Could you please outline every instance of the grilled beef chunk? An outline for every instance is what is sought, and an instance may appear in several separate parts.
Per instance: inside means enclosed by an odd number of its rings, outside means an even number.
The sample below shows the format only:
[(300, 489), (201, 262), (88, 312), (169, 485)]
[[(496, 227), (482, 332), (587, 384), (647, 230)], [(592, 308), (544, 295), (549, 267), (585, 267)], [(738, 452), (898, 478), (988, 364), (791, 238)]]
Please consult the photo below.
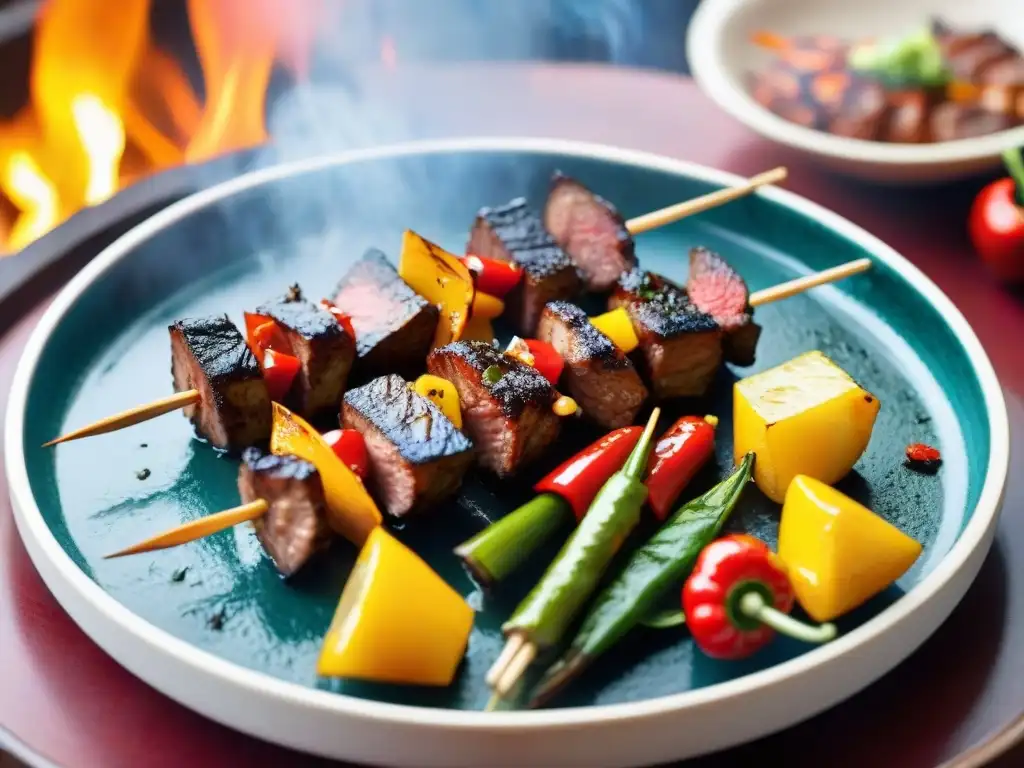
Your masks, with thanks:
[(545, 229), (539, 216), (530, 209), (524, 198), (517, 198), (505, 205), (495, 208), (484, 208), (479, 211), (472, 229), (467, 251), (475, 255), (515, 262), (523, 268), (523, 277), (520, 282), (506, 298), (507, 316), (522, 336), (533, 336), (541, 312), (548, 301), (573, 298), (580, 291), (580, 277), (569, 257)]
[(645, 372), (654, 395), (658, 399), (704, 395), (722, 362), (722, 332), (712, 317), (696, 308), (680, 287), (658, 275), (636, 268), (622, 276), (609, 301), (609, 308), (624, 307), (629, 313), (639, 340)]
[(609, 290), (622, 273), (632, 268), (636, 262), (634, 241), (626, 227), (624, 219), (610, 202), (592, 192), (579, 182), (560, 173), (553, 176), (551, 188), (544, 211), (544, 225), (558, 244), (563, 247), (579, 271), (587, 290), (601, 292)]
[(761, 328), (752, 319), (753, 308), (749, 305), (749, 292), (744, 280), (721, 256), (704, 248), (693, 248), (690, 253), (690, 270), (687, 285), (687, 292), (692, 303), (703, 312), (713, 317), (724, 333), (723, 348), (725, 359), (735, 364), (745, 366), (753, 364)]
[(256, 314), (272, 318), (284, 333), (293, 355), (299, 359), (301, 365), (286, 399), (286, 404), (310, 418), (326, 410), (336, 410), (340, 403), (355, 355), (355, 342), (331, 313), (303, 299), (298, 286), (294, 286), (287, 295), (259, 307)]
[(239, 331), (226, 315), (181, 320), (169, 326), (172, 356), (172, 373), (175, 391), (199, 390), (201, 401), (187, 407), (182, 412), (192, 421), (199, 435), (217, 447), (236, 451), (268, 439), (271, 431), (271, 412), (269, 396), (260, 368)]
[(563, 378), (569, 393), (581, 407), (584, 415), (605, 429), (614, 429), (631, 424), (647, 396), (648, 392), (629, 358), (603, 333), (596, 328), (582, 309), (568, 302), (551, 302), (545, 307), (538, 326), (537, 337), (553, 346), (565, 362)]
[(243, 454), (238, 480), (238, 489), (244, 504), (261, 499), (268, 503), (268, 511), (254, 522), (257, 537), (282, 574), (289, 577), (302, 567), (316, 551), (327, 545), (331, 537), (323, 488), (318, 471), (311, 463), (293, 456), (265, 455), (256, 448), (249, 448)]
[[(465, 429), (473, 439), (479, 464), (501, 476), (508, 476), (540, 456), (544, 450), (558, 435), (560, 426), (559, 419), (551, 410), (557, 394), (547, 380), (534, 369), (482, 342), (465, 342), (461, 341), (433, 350), (427, 358), (428, 371), (452, 382), (458, 390)], [(483, 377), (486, 370), (492, 366), (501, 371), (496, 383), (488, 384)]]
[(422, 371), (426, 355), (430, 349), (438, 320), (438, 309), (406, 284), (386, 256), (380, 250), (370, 249), (348, 271), (337, 286), (333, 300), (340, 310), (349, 315), (356, 334), (357, 361), (355, 374), (364, 379), (392, 372), (411, 377)]
[(380, 377), (346, 394), (342, 408), (342, 423), (344, 427), (357, 430), (364, 436), (370, 463), (370, 481), (373, 492), (391, 515), (398, 517), (426, 508), (455, 493), (472, 461), (473, 444), (430, 400), (414, 392), (403, 378), (393, 374)]

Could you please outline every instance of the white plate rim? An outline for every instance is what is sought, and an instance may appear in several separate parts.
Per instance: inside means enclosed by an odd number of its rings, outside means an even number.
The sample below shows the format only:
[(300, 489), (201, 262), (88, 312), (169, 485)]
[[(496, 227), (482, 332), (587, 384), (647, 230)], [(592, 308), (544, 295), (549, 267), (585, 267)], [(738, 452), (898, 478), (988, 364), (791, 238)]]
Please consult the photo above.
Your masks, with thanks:
[[(374, 701), (301, 686), (240, 666), (195, 647), (138, 617), (91, 580), (61, 547), (46, 524), (31, 492), (23, 448), (24, 415), (30, 383), (45, 343), (73, 302), (111, 267), (154, 233), (218, 199), (288, 176), (352, 163), (412, 155), (460, 152), (524, 152), (590, 158), (677, 174), (722, 186), (742, 184), (742, 176), (651, 153), (598, 144), (544, 138), (492, 137), (416, 141), (300, 160), (256, 171), (206, 189), (168, 206), (112, 243), (69, 282), (47, 309), (28, 340), (14, 376), (6, 416), (4, 443), (7, 476), (17, 527), (38, 570), (52, 574), (107, 621), (154, 653), (251, 697), (270, 697), (282, 704), (325, 711), (355, 720), (479, 732), (523, 733), (581, 725), (604, 726), (721, 704), (731, 699), (766, 690), (779, 683), (822, 672), (826, 664), (863, 651), (889, 631), (905, 623), (945, 589), (967, 589), (954, 581), (962, 569), (979, 566), (994, 534), (1009, 464), (1009, 428), (1005, 401), (994, 370), (977, 337), (961, 313), (931, 280), (893, 249), (848, 220), (790, 191), (763, 187), (757, 194), (816, 220), (859, 245), (877, 259), (903, 275), (941, 313), (965, 349), (981, 385), (990, 426), (990, 457), (984, 485), (974, 512), (950, 551), (919, 584), (876, 616), (832, 642), (765, 670), (696, 690), (636, 702), (521, 712), (483, 712), (429, 708)], [(893, 664), (911, 653), (911, 646)], [(63, 606), (74, 617), (71, 605)]]
[(979, 137), (925, 144), (896, 144), (843, 137), (799, 125), (776, 115), (761, 105), (743, 88), (734, 85), (723, 62), (720, 43), (725, 28), (736, 11), (749, 4), (768, 0), (707, 0), (699, 4), (688, 27), (686, 42), (691, 74), (704, 93), (733, 117), (770, 139), (787, 146), (845, 162), (866, 163), (893, 166), (931, 166), (954, 165), (990, 160), (997, 164), (1002, 151), (1024, 145), (1024, 125)]

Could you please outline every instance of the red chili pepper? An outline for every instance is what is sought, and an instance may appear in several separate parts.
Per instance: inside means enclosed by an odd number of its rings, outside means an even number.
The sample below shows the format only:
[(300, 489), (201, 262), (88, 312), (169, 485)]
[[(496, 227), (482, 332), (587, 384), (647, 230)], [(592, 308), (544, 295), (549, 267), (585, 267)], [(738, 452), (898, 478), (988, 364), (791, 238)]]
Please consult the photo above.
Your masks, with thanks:
[(477, 290), (481, 292), (501, 299), (517, 285), (522, 276), (522, 269), (513, 263), (469, 254), (461, 260), (472, 273)]
[(262, 369), (269, 396), (272, 401), (280, 402), (287, 394), (301, 366), (299, 359), (287, 353), (267, 348), (263, 354)]
[(715, 443), (715, 426), (708, 417), (684, 416), (674, 423), (670, 429), (664, 433), (653, 449), (646, 483), (649, 491), (648, 501), (658, 520), (665, 520), (671, 512), (671, 508), (684, 488), (714, 453)]
[(996, 181), (984, 187), (975, 199), (969, 218), (969, 231), (976, 251), (997, 278), (1009, 284), (1024, 283), (1024, 161), (1020, 149), (1005, 152), (1003, 156), (1011, 176)]
[(335, 303), (327, 299), (322, 299), (320, 303), (321, 308), (331, 313), (339, 324), (343, 327), (352, 339), (356, 339), (356, 334), (351, 320), (351, 316), (338, 308)]
[(359, 431), (352, 429), (340, 429), (325, 433), (323, 437), (341, 461), (353, 471), (360, 479), (365, 480), (369, 473), (369, 459), (363, 435)]
[(777, 631), (810, 643), (822, 643), (833, 639), (836, 633), (835, 625), (808, 626), (787, 615), (795, 603), (795, 594), (782, 563), (763, 541), (744, 534), (734, 534), (713, 541), (702, 550), (682, 591), (682, 604), (687, 624), (697, 645), (710, 657), (722, 659), (738, 659), (747, 657), (769, 642)]
[(928, 473), (934, 473), (938, 468), (941, 463), (941, 454), (939, 450), (931, 446), (920, 443), (916, 443), (906, 446), (905, 453), (909, 467)]
[(582, 520), (595, 496), (612, 475), (621, 468), (643, 433), (643, 427), (631, 426), (615, 430), (590, 445), (562, 464), (537, 483), (533, 489), (538, 493), (554, 493), (569, 503), (578, 521)]
[(552, 385), (556, 387), (564, 366), (564, 361), (551, 344), (535, 339), (524, 340), (534, 359), (533, 367), (547, 379)]

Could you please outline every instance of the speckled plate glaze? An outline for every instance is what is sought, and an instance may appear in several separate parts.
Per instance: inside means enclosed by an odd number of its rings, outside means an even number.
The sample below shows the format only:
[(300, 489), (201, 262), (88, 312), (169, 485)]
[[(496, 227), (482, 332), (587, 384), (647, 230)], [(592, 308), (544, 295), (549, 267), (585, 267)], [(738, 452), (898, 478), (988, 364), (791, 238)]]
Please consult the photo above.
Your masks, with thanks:
[[(28, 345), (12, 390), (6, 438), (7, 468), (20, 532), (47, 585), (86, 632), (128, 669), (177, 700), (226, 724), (287, 745), (340, 758), (401, 765), (633, 765), (690, 756), (744, 741), (809, 716), (858, 690), (906, 656), (940, 624), (968, 587), (990, 545), (1008, 465), (1007, 413), (991, 366), (962, 316), (931, 282), (890, 249), (844, 220), (794, 195), (775, 189), (638, 238), (638, 257), (646, 267), (684, 280), (689, 246), (703, 244), (724, 253), (756, 289), (867, 254), (876, 261), (870, 273), (757, 310), (764, 330), (754, 367), (724, 370), (707, 401), (673, 404), (666, 414), (714, 412), (723, 419), (717, 460), (690, 487), (694, 495), (728, 472), (731, 459), (731, 383), (814, 347), (827, 353), (881, 399), (883, 405), (868, 451), (841, 487), (925, 544), (924, 555), (898, 584), (841, 622), (841, 638), (817, 649), (781, 640), (742, 664), (712, 661), (695, 649), (686, 631), (636, 631), (549, 710), (484, 714), (484, 673), (501, 646), (500, 624), (540, 573), (543, 562), (491, 595), (482, 594), (451, 554), (452, 546), (528, 498), (531, 481), (598, 434), (575, 424), (541, 465), (513, 483), (472, 475), (458, 499), (421, 519), (392, 527), (479, 612), (465, 662), (449, 689), (421, 689), (316, 679), (313, 666), (354, 553), (343, 541), (292, 582), (281, 580), (246, 526), (168, 551), (105, 562), (101, 556), (174, 524), (237, 504), (236, 463), (195, 438), (187, 421), (176, 413), (124, 431), (45, 450), (38, 446), (56, 433), (170, 392), (167, 325), (180, 316), (226, 311), (241, 324), (241, 313), (298, 282), (312, 299), (329, 293), (350, 262), (373, 244), (397, 260), (401, 231), (408, 226), (458, 253), (477, 208), (523, 194), (540, 204), (551, 172), (560, 168), (615, 201), (628, 217), (738, 181), (729, 175), (677, 161), (604, 147), (537, 140), (499, 139), (423, 143), (355, 153), (271, 169), (221, 185), (170, 207), (108, 248), (59, 295)], [(774, 543), (779, 510), (751, 486), (730, 524)], [(917, 475), (902, 464), (903, 447), (918, 439), (940, 445), (946, 460), (937, 476)]]

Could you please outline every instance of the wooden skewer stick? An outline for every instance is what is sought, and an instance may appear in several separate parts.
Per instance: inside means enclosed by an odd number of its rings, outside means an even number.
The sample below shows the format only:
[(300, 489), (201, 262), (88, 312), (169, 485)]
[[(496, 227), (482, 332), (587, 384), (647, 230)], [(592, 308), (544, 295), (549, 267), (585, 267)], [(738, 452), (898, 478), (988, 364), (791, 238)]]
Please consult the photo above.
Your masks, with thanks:
[(798, 278), (751, 294), (749, 300), (750, 305), (754, 307), (784, 299), (824, 284), (834, 282), (864, 272), (872, 266), (872, 262), (868, 257), (855, 260), (815, 273)]
[(626, 222), (626, 227), (631, 234), (635, 235), (667, 225), (686, 217), (714, 208), (750, 194), (761, 186), (777, 183), (786, 179), (788, 172), (785, 167), (778, 167), (752, 177), (742, 185), (723, 189), (633, 218)]
[(133, 408), (103, 419), (92, 424), (61, 436), (43, 444), (43, 447), (49, 447), (60, 443), (114, 431), (146, 421), (169, 412), (183, 408), (200, 401), (202, 396), (196, 389), (189, 389), (144, 405)]
[(494, 688), (502, 674), (506, 669), (513, 658), (525, 644), (525, 636), (522, 632), (514, 634), (510, 637), (498, 658), (488, 671), (485, 677), (485, 681), (488, 686)]
[(173, 547), (204, 537), (244, 522), (254, 520), (266, 514), (268, 505), (266, 501), (259, 499), (252, 502), (197, 519), (176, 527), (170, 530), (112, 554), (104, 557), (108, 559)]
[(494, 687), (495, 693), (502, 698), (507, 697), (536, 657), (538, 650), (534, 643), (526, 642), (513, 657), (498, 679)]

